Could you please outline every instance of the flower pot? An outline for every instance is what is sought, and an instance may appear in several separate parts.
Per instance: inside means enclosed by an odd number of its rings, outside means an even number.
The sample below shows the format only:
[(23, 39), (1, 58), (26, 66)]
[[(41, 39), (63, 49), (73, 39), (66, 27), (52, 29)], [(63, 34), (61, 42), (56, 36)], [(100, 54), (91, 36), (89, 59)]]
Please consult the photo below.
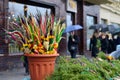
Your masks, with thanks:
[(24, 55), (28, 57), (28, 59), (29, 67), (31, 80), (45, 80), (46, 77), (53, 73), (55, 64), (56, 57), (60, 55), (58, 54), (44, 54), (46, 55), (42, 54), (43, 55), (39, 54), (26, 54)]

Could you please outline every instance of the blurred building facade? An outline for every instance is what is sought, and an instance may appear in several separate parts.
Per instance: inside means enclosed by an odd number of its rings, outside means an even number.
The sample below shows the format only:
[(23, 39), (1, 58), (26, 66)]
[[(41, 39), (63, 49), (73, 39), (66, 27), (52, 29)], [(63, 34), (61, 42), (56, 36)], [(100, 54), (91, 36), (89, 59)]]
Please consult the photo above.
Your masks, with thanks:
[(118, 0), (116, 0), (111, 3), (106, 4), (102, 5), (100, 5), (100, 13), (101, 23), (112, 24), (118, 24), (120, 27), (120, 1)]

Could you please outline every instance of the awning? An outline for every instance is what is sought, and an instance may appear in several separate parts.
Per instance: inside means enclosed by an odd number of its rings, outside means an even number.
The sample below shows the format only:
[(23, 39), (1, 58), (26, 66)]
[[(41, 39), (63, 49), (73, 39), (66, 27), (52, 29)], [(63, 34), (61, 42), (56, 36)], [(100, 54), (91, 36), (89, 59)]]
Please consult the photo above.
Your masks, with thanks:
[(93, 4), (100, 5), (101, 4), (112, 3), (112, 1), (110, 0), (83, 0)]

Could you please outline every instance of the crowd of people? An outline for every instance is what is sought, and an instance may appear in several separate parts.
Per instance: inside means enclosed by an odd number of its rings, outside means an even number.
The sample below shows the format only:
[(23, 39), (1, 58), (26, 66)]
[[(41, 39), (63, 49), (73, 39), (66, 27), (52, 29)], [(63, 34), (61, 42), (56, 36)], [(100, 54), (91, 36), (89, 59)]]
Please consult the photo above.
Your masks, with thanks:
[(109, 54), (114, 51), (116, 50), (116, 46), (120, 44), (120, 34), (116, 35), (112, 35), (111, 33), (105, 32), (101, 32), (97, 30), (95, 30), (91, 38), (90, 39), (90, 49), (92, 56), (92, 57), (96, 57), (98, 55), (96, 54), (100, 52), (98, 51), (103, 51), (104, 53)]
[[(117, 45), (120, 45), (120, 34), (114, 35), (110, 33), (106, 32), (101, 32), (97, 30), (95, 30), (91, 38), (90, 39), (90, 47), (91, 55), (92, 57), (96, 57), (99, 52), (101, 51), (105, 53), (105, 54), (109, 54), (113, 52), (113, 51), (117, 51), (116, 50)], [(79, 40), (77, 36), (76, 36), (74, 32), (75, 31), (71, 32), (69, 37), (68, 44), (68, 49), (71, 55), (71, 58), (76, 58), (77, 51)]]

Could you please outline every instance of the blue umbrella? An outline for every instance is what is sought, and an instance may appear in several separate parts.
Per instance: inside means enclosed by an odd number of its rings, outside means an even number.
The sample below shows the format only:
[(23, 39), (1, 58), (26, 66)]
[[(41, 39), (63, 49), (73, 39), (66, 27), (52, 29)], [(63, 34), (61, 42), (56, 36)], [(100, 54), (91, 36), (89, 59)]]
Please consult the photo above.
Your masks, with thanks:
[(73, 25), (66, 27), (66, 29), (64, 30), (64, 34), (65, 33), (77, 30), (84, 28), (83, 27), (79, 25)]

